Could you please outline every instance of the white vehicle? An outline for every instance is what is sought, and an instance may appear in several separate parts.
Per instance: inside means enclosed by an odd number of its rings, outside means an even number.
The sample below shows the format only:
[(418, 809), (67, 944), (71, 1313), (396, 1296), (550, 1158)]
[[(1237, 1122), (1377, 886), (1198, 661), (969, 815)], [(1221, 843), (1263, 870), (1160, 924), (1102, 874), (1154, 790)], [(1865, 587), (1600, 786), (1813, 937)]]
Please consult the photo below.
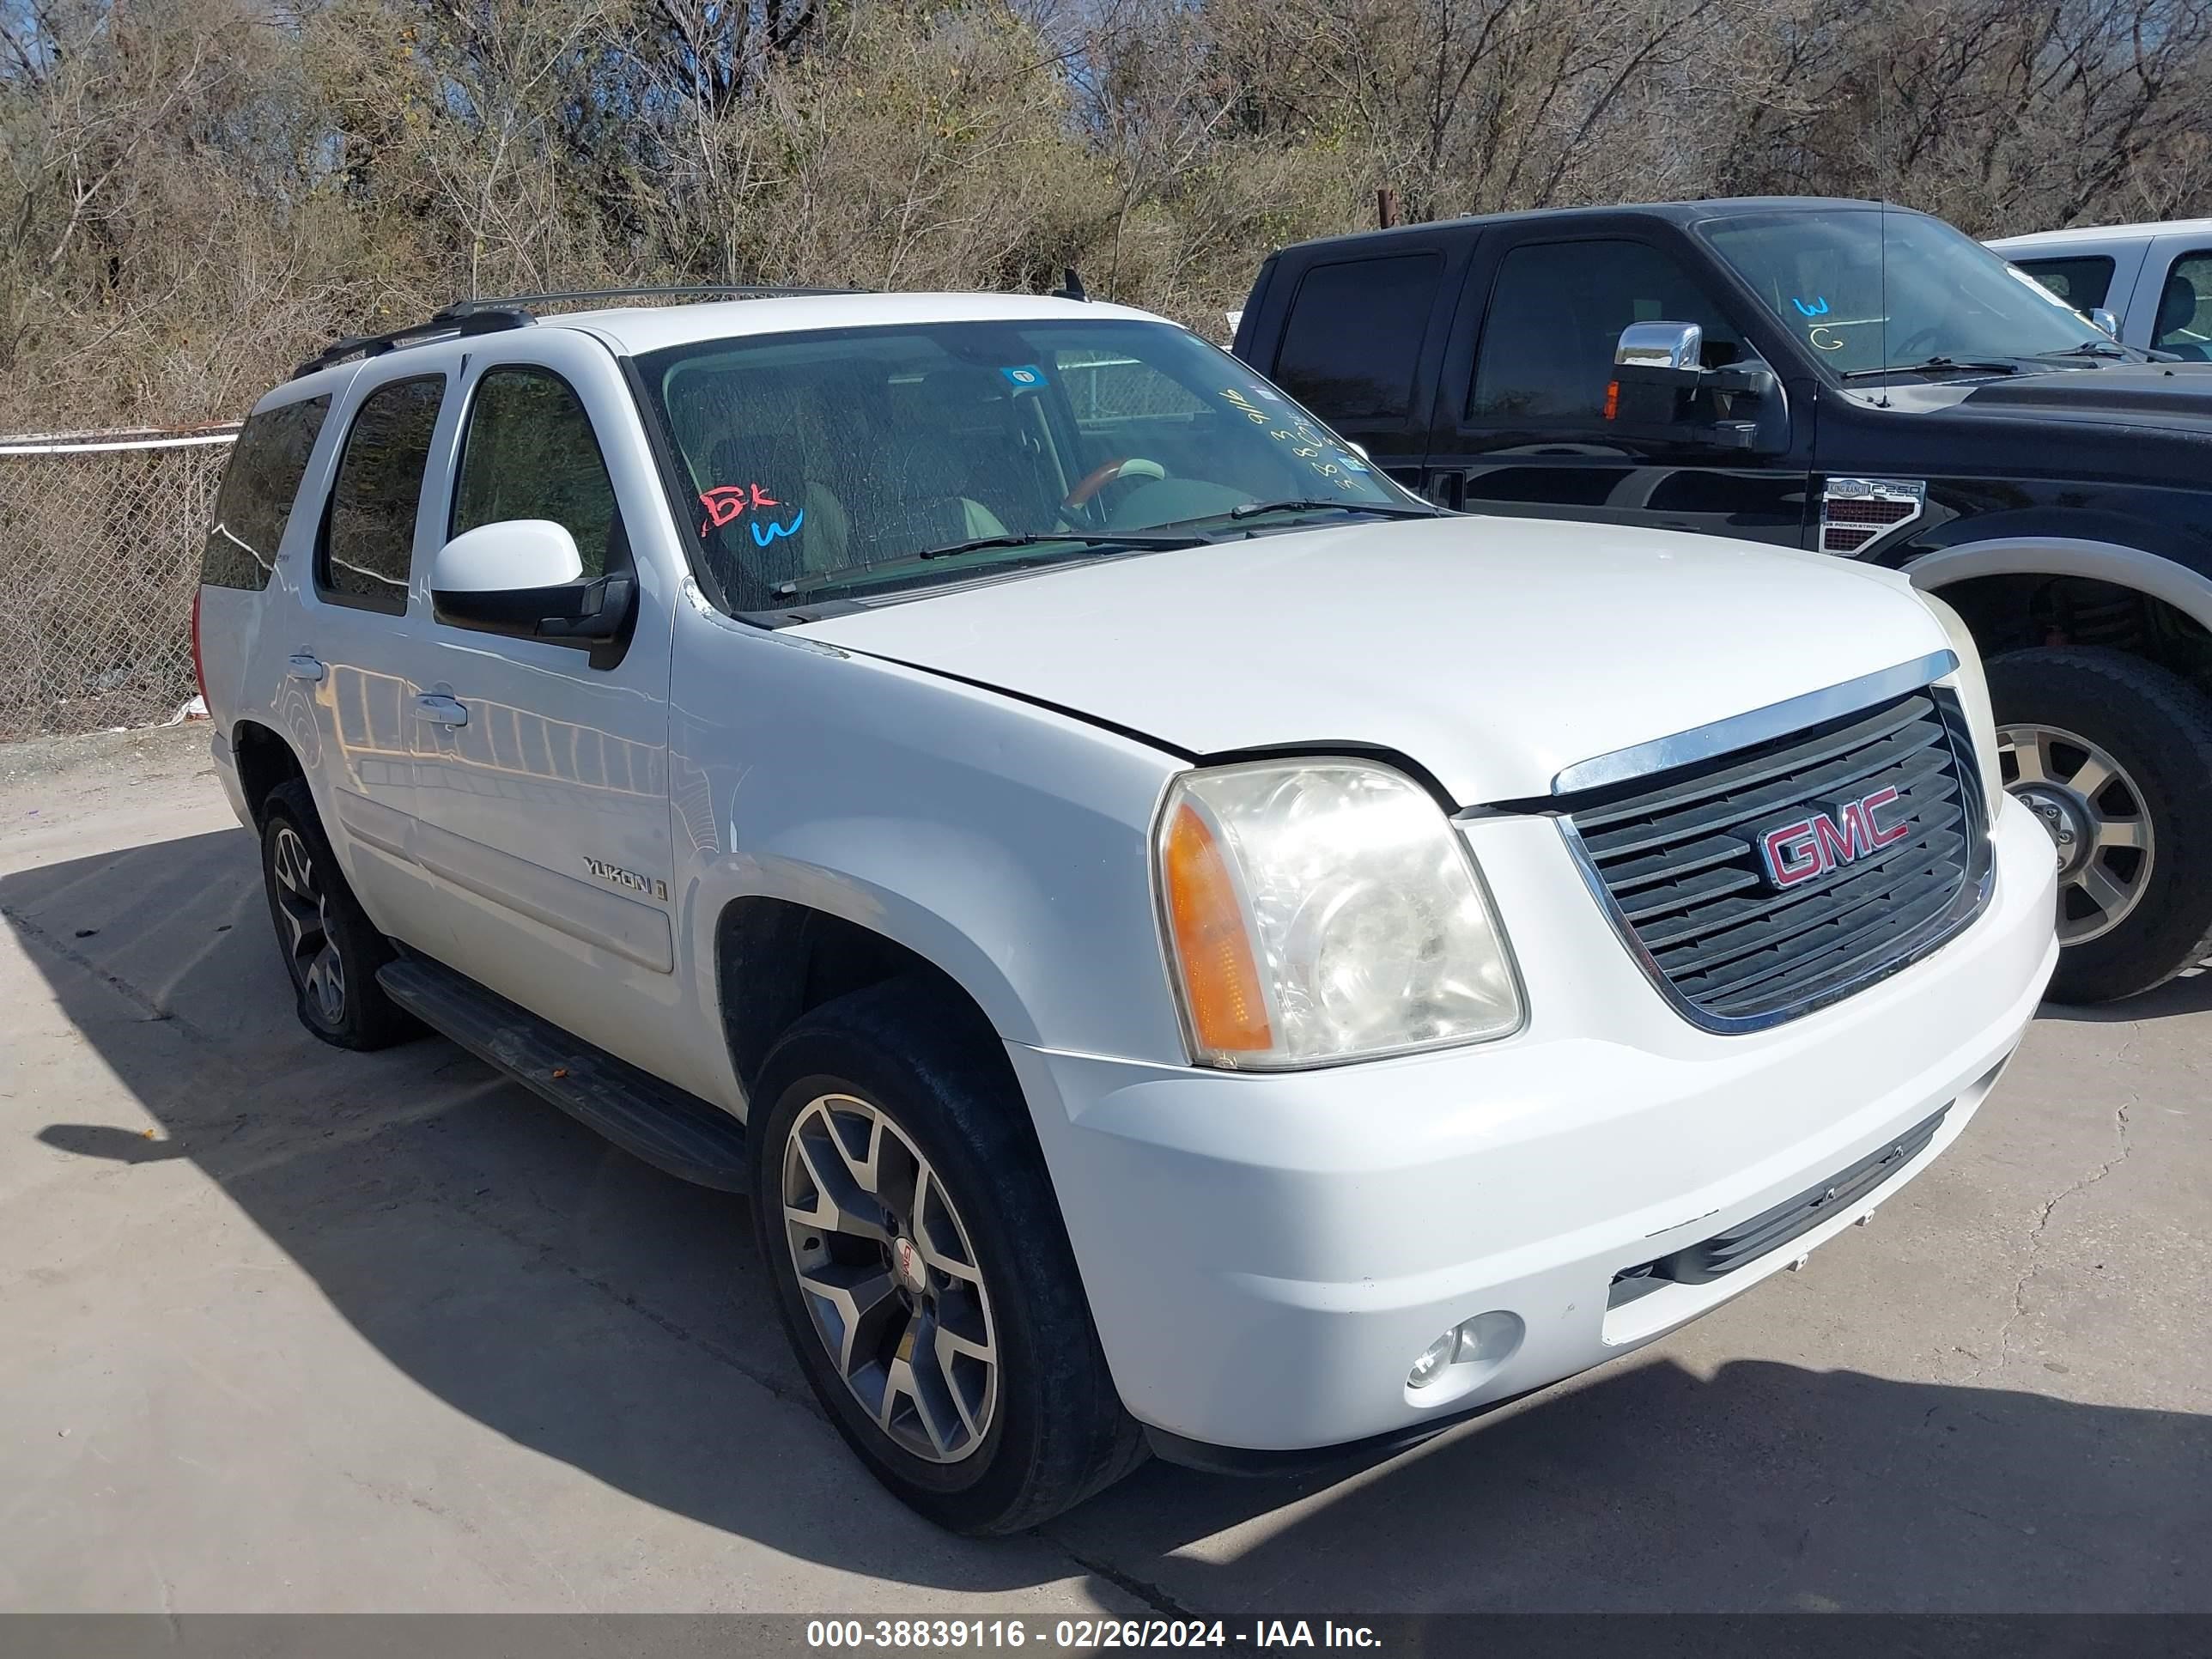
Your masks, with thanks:
[(1388, 482), (1266, 382), (1180, 326), (1065, 297), (779, 295), (556, 315), (476, 305), (395, 337), (339, 343), (256, 406), (222, 487), (195, 629), (223, 787), (264, 847), (272, 917), (310, 1030), (361, 1048), (434, 1025), (664, 1170), (749, 1194), (789, 1335), (831, 1421), (892, 1492), (950, 1528), (1018, 1529), (1102, 1489), (1151, 1450), (1200, 1467), (1267, 1468), (1391, 1447), (1630, 1351), (1714, 1307), (1870, 1214), (1964, 1130), (2018, 1042), (2055, 960), (2051, 841), (2001, 786), (1981, 666), (1957, 617), (1887, 571), (1680, 533), (1443, 514)]
[(1987, 245), (2083, 313), (2104, 313), (2097, 320), (2124, 344), (2173, 354), (2183, 360), (2212, 361), (2212, 218), (2111, 227), (2088, 227), (1994, 240)]

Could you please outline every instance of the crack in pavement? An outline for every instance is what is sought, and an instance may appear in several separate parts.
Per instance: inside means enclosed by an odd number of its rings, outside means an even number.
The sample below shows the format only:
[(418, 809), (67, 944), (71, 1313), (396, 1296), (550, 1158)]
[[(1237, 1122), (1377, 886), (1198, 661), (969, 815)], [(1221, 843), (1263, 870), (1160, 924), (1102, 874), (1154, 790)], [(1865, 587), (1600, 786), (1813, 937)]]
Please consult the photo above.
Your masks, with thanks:
[(1164, 1588), (1147, 1582), (1108, 1562), (1091, 1558), (1040, 1527), (1030, 1534), (1084, 1571), (1144, 1602), (1149, 1609), (1167, 1617), (1185, 1620), (1210, 1620), (1214, 1617), (1180, 1600)]
[(2129, 1113), (2142, 1102), (2139, 1091), (2117, 1107), (2113, 1120), (2118, 1150), (2090, 1174), (2059, 1192), (2045, 1203), (2027, 1237), (2028, 1260), (2014, 1283), (2011, 1300), (2013, 1309), (1998, 1332), (1995, 1357), (1962, 1378), (1960, 1386), (1973, 1383), (2004, 1366), (2009, 1359), (2014, 1331), (2027, 1316), (2029, 1289), (2044, 1268), (2044, 1243), (2057, 1207), (2106, 1180), (2131, 1153)]

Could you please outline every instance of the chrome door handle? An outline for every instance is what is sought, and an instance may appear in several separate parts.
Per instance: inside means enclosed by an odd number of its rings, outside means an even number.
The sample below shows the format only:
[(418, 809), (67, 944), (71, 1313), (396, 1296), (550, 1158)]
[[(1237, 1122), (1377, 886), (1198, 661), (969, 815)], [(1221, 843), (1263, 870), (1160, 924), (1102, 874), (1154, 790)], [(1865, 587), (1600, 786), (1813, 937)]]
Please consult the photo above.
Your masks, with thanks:
[(288, 661), (286, 672), (289, 678), (313, 684), (320, 684), (325, 678), (327, 672), (325, 664), (311, 654), (302, 653), (291, 655)]
[(454, 697), (438, 694), (424, 694), (416, 696), (414, 706), (415, 716), (419, 720), (447, 726), (459, 726), (467, 724), (468, 714), (465, 705)]

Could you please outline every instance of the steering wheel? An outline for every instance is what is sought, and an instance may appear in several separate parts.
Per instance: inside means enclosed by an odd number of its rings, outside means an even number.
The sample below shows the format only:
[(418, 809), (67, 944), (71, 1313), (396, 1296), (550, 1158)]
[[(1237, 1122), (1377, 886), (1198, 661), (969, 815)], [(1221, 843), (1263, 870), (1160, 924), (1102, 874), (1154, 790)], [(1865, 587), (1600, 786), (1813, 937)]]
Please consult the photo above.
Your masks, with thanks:
[(1091, 471), (1071, 489), (1060, 504), (1062, 511), (1071, 511), (1085, 507), (1109, 484), (1123, 478), (1161, 479), (1166, 477), (1166, 470), (1158, 462), (1146, 458), (1125, 456), (1110, 459)]

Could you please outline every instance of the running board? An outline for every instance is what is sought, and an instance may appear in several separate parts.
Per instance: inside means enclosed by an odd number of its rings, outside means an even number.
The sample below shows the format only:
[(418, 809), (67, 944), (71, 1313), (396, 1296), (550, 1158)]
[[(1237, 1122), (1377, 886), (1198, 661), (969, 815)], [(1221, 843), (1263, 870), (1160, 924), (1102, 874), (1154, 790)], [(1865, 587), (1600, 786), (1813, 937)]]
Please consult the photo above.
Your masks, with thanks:
[(429, 1026), (649, 1164), (683, 1180), (723, 1191), (744, 1193), (748, 1188), (745, 1132), (736, 1117), (697, 1097), (662, 1081), (507, 1000), (471, 979), (424, 957), (409, 956), (384, 965), (376, 978), (392, 1000)]

